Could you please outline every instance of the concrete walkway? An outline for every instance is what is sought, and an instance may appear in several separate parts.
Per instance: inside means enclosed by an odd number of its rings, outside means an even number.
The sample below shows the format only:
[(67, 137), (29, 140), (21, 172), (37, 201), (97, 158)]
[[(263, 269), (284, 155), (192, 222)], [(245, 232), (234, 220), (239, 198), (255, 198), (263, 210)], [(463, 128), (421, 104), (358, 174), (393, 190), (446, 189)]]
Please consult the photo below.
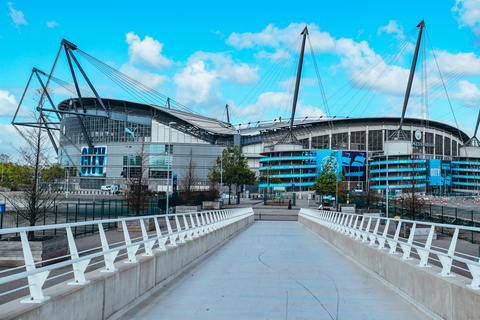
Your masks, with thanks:
[(377, 319), (427, 319), (424, 314), (362, 269), (358, 267), (296, 221), (256, 221), (253, 225), (229, 241), (173, 280), (164, 287), (123, 315), (120, 319)]

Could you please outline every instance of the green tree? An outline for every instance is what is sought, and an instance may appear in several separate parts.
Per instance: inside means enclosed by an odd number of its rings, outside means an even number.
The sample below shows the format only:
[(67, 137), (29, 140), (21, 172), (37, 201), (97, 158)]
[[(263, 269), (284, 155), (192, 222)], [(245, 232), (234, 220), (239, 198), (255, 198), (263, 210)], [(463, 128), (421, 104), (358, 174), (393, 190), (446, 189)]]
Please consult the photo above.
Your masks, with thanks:
[[(264, 170), (262, 170), (260, 177), (259, 175), (259, 179), (261, 182), (265, 182), (268, 184), (267, 185), (273, 184), (277, 184), (282, 183), (282, 180), (279, 178), (274, 176), (278, 174), (278, 170), (273, 170), (271, 166)], [(267, 187), (268, 190), (268, 185)]]
[(47, 166), (46, 167), (42, 169), (41, 176), (41, 180), (43, 181), (54, 182), (57, 180), (63, 180), (65, 177), (65, 170), (59, 163), (55, 163), (55, 164)]
[[(343, 203), (352, 201), (357, 198), (357, 194), (354, 191), (354, 186), (351, 185), (350, 181), (340, 181), (337, 186), (337, 193), (339, 200)], [(344, 180), (344, 176), (340, 174), (339, 179), (340, 180)]]
[[(51, 162), (49, 143), (44, 129), (40, 127), (33, 127), (31, 128), (19, 130), (26, 143), (22, 146), (17, 147), (13, 146), (17, 150), (19, 155), (20, 163), (14, 165), (12, 172), (12, 184), (21, 187), (21, 191), (7, 194), (3, 194), (8, 202), (15, 210), (21, 218), (28, 222), (29, 226), (35, 226), (36, 222), (43, 220), (45, 216), (53, 207), (60, 193), (57, 188), (48, 188), (41, 182), (41, 174), (44, 169), (52, 166)], [(30, 231), (28, 234), (28, 240), (34, 240), (35, 236), (34, 231)], [(37, 124), (42, 114), (33, 114)]]
[(221, 171), (223, 171), (223, 183), (228, 186), (229, 192), (229, 204), (231, 204), (231, 192), (234, 185), (238, 187), (242, 185), (252, 185), (255, 183), (256, 177), (255, 173), (251, 170), (248, 167), (247, 161), (241, 152), (239, 146), (232, 147), (228, 147), (222, 151), (222, 155), (217, 158), (212, 168), (209, 169), (209, 174), (208, 176), (211, 182), (221, 182)]
[(337, 165), (337, 161), (335, 157), (336, 153), (333, 153), (327, 160), (323, 166), (321, 171), (318, 177), (313, 185), (312, 184), (311, 190), (314, 191), (317, 195), (321, 195), (323, 200), (323, 196), (328, 195), (336, 195), (337, 180), (336, 169)]

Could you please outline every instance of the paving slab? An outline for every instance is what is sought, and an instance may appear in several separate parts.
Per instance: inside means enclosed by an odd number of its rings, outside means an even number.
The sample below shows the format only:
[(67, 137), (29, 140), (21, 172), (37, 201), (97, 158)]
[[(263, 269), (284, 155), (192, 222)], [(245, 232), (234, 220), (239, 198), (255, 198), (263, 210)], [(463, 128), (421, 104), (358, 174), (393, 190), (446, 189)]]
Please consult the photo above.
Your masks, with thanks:
[(120, 319), (336, 319), (427, 319), (426, 315), (387, 287), (371, 275), (353, 263), (317, 236), (295, 221), (256, 221), (253, 225), (212, 252), (209, 257), (200, 261), (185, 271), (161, 289), (125, 313)]

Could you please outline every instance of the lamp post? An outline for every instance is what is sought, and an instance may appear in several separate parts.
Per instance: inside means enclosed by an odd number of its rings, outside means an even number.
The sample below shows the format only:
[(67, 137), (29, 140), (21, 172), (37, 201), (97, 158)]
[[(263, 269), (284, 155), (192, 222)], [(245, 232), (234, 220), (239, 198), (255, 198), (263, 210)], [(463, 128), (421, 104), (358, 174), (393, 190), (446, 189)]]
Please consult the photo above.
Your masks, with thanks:
[[(388, 219), (389, 215), (389, 184), (388, 159), (388, 152), (389, 154), (388, 147), (388, 138), (389, 140), (388, 133), (388, 129), (386, 129), (387, 140), (386, 143), (386, 216)], [(416, 172), (413, 172), (413, 176), (415, 173)]]
[(126, 187), (128, 193), (129, 180), (130, 176), (130, 150), (132, 146), (125, 146), (127, 150), (127, 170)]
[(175, 125), (177, 123), (175, 122), (170, 122), (168, 123), (169, 131), (168, 145), (167, 156), (167, 188), (166, 197), (167, 195), (166, 202), (166, 214), (170, 213), (169, 212), (169, 196), (170, 176), (170, 153), (171, 133), (171, 125)]
[(1, 154), (0, 157), (1, 155), (2, 163), (2, 173), (1, 180), (3, 184), (4, 178), (4, 166), (5, 158), (9, 159), (8, 158), (10, 157), (6, 154)]

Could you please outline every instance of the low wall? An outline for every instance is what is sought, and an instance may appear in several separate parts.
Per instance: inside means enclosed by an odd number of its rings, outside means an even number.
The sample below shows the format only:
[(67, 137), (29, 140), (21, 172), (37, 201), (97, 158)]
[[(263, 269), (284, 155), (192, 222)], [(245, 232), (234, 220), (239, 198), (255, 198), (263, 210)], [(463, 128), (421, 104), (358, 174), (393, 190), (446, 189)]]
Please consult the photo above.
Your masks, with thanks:
[(442, 277), (437, 274), (442, 270), (438, 267), (422, 268), (417, 265), (419, 261), (415, 259), (411, 261), (402, 260), (400, 254), (392, 255), (384, 250), (378, 250), (378, 246), (372, 246), (328, 228), (299, 214), (299, 222), (334, 246), (340, 251), (379, 277), (384, 279), (388, 285), (414, 303), (418, 304), (425, 309), (445, 319), (479, 319), (480, 292), (467, 288), (466, 285), (471, 283), (471, 279), (462, 276), (450, 277)]
[(195, 260), (221, 243), (236, 233), (251, 225), (254, 221), (254, 216), (252, 215), (225, 227), (182, 243), (177, 242), (177, 246), (167, 246), (167, 251), (156, 251), (153, 256), (147, 256), (137, 255), (138, 263), (128, 264), (123, 261), (115, 263), (119, 271), (112, 273), (103, 273), (98, 270), (85, 274), (90, 283), (81, 286), (69, 285), (65, 282), (51, 287), (44, 290), (45, 296), (50, 296), (50, 300), (40, 304), (21, 304), (20, 299), (1, 305), (0, 319), (43, 319), (47, 320), (58, 319), (104, 319), (109, 317), (143, 295), (149, 295), (149, 291), (178, 275)]

